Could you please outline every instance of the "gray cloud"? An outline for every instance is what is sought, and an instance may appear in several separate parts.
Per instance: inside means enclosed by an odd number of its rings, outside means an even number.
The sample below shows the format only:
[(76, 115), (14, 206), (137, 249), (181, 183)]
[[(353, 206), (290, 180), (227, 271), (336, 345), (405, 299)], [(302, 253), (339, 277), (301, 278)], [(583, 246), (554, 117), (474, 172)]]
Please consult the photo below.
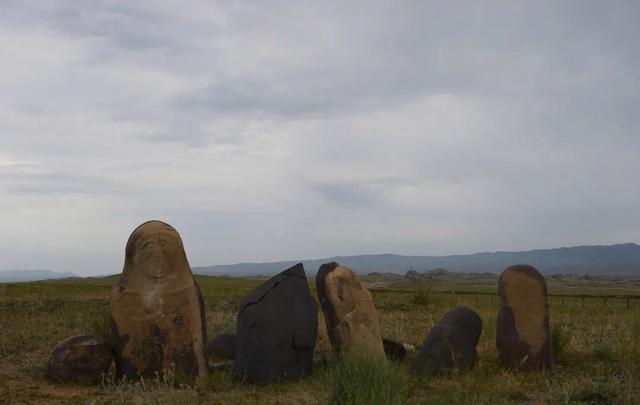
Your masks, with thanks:
[[(165, 219), (181, 230), (193, 265), (376, 252), (436, 254), (640, 241), (640, 217), (633, 212), (640, 200), (635, 174), (638, 170), (640, 90), (636, 72), (640, 70), (638, 5), (632, 2), (393, 2), (283, 2), (279, 1), (194, 3), (168, 2), (5, 1), (0, 2), (0, 142), (0, 163), (2, 268), (47, 268), (91, 274), (119, 271), (124, 240), (137, 224), (151, 218)], [(76, 252), (88, 251), (95, 261)]]
[(124, 194), (127, 192), (113, 182), (103, 179), (67, 174), (57, 174), (53, 173), (41, 174), (8, 174), (0, 173), (0, 184), (5, 184), (5, 191), (11, 193), (53, 194), (108, 194), (113, 193)]

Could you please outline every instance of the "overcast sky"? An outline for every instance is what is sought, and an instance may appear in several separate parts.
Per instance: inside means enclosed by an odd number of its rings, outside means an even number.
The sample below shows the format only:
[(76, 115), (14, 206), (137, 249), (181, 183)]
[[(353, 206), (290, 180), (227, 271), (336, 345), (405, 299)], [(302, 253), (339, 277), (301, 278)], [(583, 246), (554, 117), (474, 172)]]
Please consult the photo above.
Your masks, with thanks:
[(0, 269), (47, 269), (88, 275), (120, 272), (126, 240), (138, 223), (157, 218), (174, 225), (182, 235), (191, 266), (374, 253), (434, 255), (640, 241), (640, 23), (640, 3), (633, 1), (370, 1), (191, 1), (0, 1)]

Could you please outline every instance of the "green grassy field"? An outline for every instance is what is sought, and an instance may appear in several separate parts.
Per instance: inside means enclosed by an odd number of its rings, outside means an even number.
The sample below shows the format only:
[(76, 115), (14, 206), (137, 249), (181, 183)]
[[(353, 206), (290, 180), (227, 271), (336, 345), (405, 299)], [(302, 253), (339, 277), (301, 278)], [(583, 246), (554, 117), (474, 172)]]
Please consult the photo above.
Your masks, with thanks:
[[(467, 306), (477, 311), (483, 319), (483, 330), (478, 347), (478, 360), (475, 368), (468, 372), (430, 378), (418, 378), (410, 371), (411, 357), (399, 364), (380, 363), (370, 367), (339, 362), (331, 353), (322, 316), (319, 312), (319, 333), (316, 349), (317, 364), (311, 377), (302, 381), (273, 384), (266, 387), (239, 386), (229, 381), (228, 370), (222, 369), (213, 373), (206, 382), (196, 387), (180, 385), (169, 374), (155, 381), (124, 383), (115, 380), (112, 369), (101, 385), (89, 386), (50, 383), (44, 376), (48, 359), (56, 342), (75, 334), (95, 334), (109, 337), (108, 292), (116, 277), (12, 284), (0, 284), (0, 403), (193, 403), (200, 402), (228, 404), (248, 403), (275, 404), (327, 403), (350, 399), (348, 393), (362, 392), (362, 403), (386, 402), (391, 403), (470, 404), (493, 403), (640, 403), (640, 300), (624, 297), (640, 295), (640, 284), (636, 279), (548, 277), (550, 313), (558, 366), (552, 371), (520, 373), (505, 371), (498, 366), (495, 344), (495, 323), (497, 312), (497, 278), (447, 275), (415, 283), (398, 276), (379, 275), (363, 276), (363, 281), (371, 287), (381, 321), (383, 335), (419, 346), (429, 330), (447, 310), (457, 305)], [(264, 279), (197, 276), (205, 299), (209, 338), (223, 332), (235, 332), (235, 315), (242, 297)]]

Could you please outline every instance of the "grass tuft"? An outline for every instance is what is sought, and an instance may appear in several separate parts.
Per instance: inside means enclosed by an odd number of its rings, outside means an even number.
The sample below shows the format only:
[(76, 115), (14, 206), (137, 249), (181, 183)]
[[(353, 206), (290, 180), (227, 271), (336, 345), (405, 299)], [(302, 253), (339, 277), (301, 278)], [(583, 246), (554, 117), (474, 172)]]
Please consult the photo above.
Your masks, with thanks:
[(571, 331), (564, 323), (558, 323), (553, 326), (551, 335), (552, 341), (553, 353), (556, 358), (560, 358), (571, 341), (572, 337)]
[(584, 402), (590, 404), (596, 404), (601, 405), (618, 403), (618, 399), (620, 392), (620, 388), (617, 384), (607, 381), (602, 382), (594, 382), (593, 384), (585, 386), (577, 395), (573, 400)]
[(430, 291), (429, 287), (422, 284), (417, 284), (414, 288), (413, 292), (412, 301), (413, 305), (423, 306), (427, 306), (431, 304)]
[(595, 344), (593, 348), (593, 358), (598, 361), (605, 363), (616, 363), (616, 354), (613, 349), (611, 344), (605, 339), (599, 339)]
[(370, 358), (353, 355), (344, 355), (339, 357), (335, 365), (329, 372), (329, 386), (330, 394), (329, 403), (338, 405), (401, 404), (406, 403), (408, 393), (409, 375), (405, 369), (389, 362), (385, 359)]
[(109, 342), (113, 343), (112, 327), (112, 323), (110, 315), (108, 311), (104, 311), (94, 317), (91, 322), (90, 328), (93, 335), (103, 338)]

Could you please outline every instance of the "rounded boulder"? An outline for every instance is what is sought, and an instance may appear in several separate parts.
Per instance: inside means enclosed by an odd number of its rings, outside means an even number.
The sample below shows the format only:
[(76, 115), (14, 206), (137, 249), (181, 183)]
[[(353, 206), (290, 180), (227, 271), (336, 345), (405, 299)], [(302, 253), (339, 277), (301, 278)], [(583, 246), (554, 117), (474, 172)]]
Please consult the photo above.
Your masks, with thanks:
[(482, 320), (476, 312), (466, 307), (456, 307), (446, 313), (438, 323), (431, 329), (414, 361), (414, 368), (418, 373), (434, 375), (442, 370), (453, 369), (465, 370), (473, 367), (477, 354), (476, 348), (482, 329)]
[(94, 336), (84, 335), (78, 335), (67, 338), (57, 344), (48, 363), (47, 370), (47, 376), (52, 380), (58, 382), (73, 382), (87, 384), (98, 382), (103, 374), (107, 373), (111, 365), (113, 358), (113, 347), (109, 342), (102, 338)]

